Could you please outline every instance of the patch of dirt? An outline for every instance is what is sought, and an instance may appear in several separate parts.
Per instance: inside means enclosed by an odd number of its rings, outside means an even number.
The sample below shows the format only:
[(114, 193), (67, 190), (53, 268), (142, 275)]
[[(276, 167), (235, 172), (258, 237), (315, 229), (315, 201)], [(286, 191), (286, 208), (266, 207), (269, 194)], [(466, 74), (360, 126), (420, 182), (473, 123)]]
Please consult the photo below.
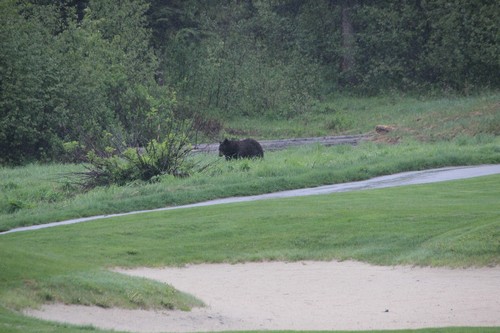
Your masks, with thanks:
[(395, 130), (395, 126), (391, 125), (378, 125), (375, 127), (375, 131), (379, 134), (386, 134)]
[[(292, 146), (298, 146), (312, 144), (321, 144), (327, 146), (339, 145), (343, 144), (356, 145), (365, 140), (369, 140), (373, 136), (370, 134), (363, 134), (359, 135), (330, 136), (319, 137), (299, 138), (276, 140), (259, 140), (259, 142), (265, 151), (272, 151), (285, 149)], [(210, 144), (200, 144), (196, 145), (194, 151), (197, 152), (203, 152), (208, 153), (217, 152), (219, 147), (219, 143), (214, 143)]]
[(400, 266), (392, 267), (376, 266), (352, 261), (338, 262), (321, 262), (305, 261), (292, 263), (276, 262), (233, 264), (213, 264), (191, 265), (181, 268), (140, 268), (131, 270), (117, 269), (120, 273), (153, 279), (169, 284), (204, 301), (207, 307), (194, 309), (190, 312), (105, 309), (97, 307), (59, 305), (45, 305), (41, 310), (28, 310), (25, 314), (43, 319), (85, 325), (93, 325), (100, 328), (137, 332), (179, 332), (241, 330), (371, 330), (463, 326), (500, 326), (500, 267), (465, 269), (427, 268)]

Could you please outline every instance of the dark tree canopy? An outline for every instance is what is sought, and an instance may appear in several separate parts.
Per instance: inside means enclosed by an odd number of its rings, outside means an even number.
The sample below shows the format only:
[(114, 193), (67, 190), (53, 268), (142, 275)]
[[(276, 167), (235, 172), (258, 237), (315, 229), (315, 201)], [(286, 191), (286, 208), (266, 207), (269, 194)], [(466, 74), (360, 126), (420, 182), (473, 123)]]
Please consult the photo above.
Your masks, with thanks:
[(162, 134), (161, 120), (175, 117), (199, 119), (212, 114), (241, 115), (291, 118), (305, 110), (316, 99), (333, 92), (376, 94), (391, 91), (422, 93), (445, 91), (468, 93), (484, 89), (498, 89), (500, 85), (500, 7), (496, 1), (436, 0), (369, 1), (343, 0), (227, 0), (207, 1), (185, 0), (64, 0), (55, 2), (43, 0), (0, 0), (0, 164), (25, 162), (35, 159), (59, 158), (67, 146), (76, 145), (86, 148), (105, 147), (112, 143), (127, 146), (143, 145)]

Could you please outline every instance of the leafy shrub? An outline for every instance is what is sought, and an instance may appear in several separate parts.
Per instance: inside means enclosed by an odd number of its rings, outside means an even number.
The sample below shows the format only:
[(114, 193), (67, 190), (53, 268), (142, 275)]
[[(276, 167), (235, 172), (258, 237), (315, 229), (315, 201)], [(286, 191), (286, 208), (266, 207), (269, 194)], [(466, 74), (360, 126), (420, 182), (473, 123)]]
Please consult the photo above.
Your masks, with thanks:
[(138, 180), (143, 181), (152, 181), (162, 175), (168, 174), (178, 177), (184, 177), (189, 176), (194, 166), (188, 162), (187, 157), (192, 150), (192, 146), (186, 129), (181, 125), (171, 129), (171, 131), (161, 140), (154, 139), (148, 142), (146, 146), (141, 148), (128, 148), (120, 153), (116, 152), (120, 150), (108, 146), (104, 151), (91, 150), (87, 155), (90, 164), (85, 172), (76, 173), (80, 178), (80, 185), (88, 189), (98, 186), (117, 185), (124, 185), (127, 183)]
[(77, 163), (86, 161), (86, 157), (85, 148), (79, 141), (70, 141), (62, 143), (62, 152), (59, 158), (61, 162), (72, 163)]

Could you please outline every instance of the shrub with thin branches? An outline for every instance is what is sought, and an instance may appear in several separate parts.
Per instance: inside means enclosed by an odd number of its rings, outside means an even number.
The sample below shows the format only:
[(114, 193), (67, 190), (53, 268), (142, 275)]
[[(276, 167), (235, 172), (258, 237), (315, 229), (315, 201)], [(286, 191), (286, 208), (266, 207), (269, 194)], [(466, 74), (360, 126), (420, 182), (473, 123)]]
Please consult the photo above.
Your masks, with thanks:
[(167, 133), (149, 141), (144, 147), (128, 148), (124, 150), (108, 147), (103, 151), (92, 150), (87, 154), (88, 162), (87, 171), (74, 174), (79, 177), (78, 183), (86, 189), (90, 189), (98, 186), (121, 185), (135, 181), (153, 181), (156, 177), (167, 174), (179, 177), (185, 177), (190, 175), (194, 168), (193, 164), (189, 162), (187, 158), (193, 148), (188, 135), (192, 126), (184, 122), (175, 123), (170, 121)]

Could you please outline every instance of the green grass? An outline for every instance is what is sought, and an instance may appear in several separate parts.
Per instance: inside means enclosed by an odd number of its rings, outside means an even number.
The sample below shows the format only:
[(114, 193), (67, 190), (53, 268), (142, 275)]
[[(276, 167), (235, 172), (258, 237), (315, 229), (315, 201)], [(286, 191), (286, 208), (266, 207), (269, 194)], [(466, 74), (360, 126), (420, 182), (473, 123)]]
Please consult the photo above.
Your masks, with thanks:
[[(200, 301), (160, 283), (110, 272), (109, 267), (181, 265), (185, 263), (312, 259), (316, 260), (349, 259), (384, 265), (404, 264), (459, 267), (500, 265), (500, 175), (453, 182), (302, 198), (283, 199), (136, 215), (90, 222), (82, 224), (0, 236), (0, 332), (67, 332), (100, 331), (89, 326), (79, 327), (47, 322), (21, 316), (17, 310), (50, 302), (130, 308), (185, 309), (201, 305)], [(310, 112), (290, 120), (228, 119), (226, 126), (245, 137), (270, 138), (369, 132), (378, 124), (392, 125), (396, 130), (376, 142), (370, 142), (357, 146), (324, 147), (316, 145), (266, 153), (265, 160), (227, 162), (212, 155), (198, 155), (199, 162), (213, 164), (205, 172), (183, 179), (165, 176), (157, 183), (136, 183), (120, 187), (99, 188), (85, 193), (72, 185), (64, 175), (83, 169), (78, 165), (33, 165), (17, 168), (0, 168), (0, 230), (77, 217), (169, 206), (237, 195), (247, 195), (364, 179), (379, 175), (444, 166), (500, 163), (500, 94), (491, 93), (481, 96), (458, 98), (420, 99), (404, 97), (338, 98), (314, 106)], [(499, 328), (444, 328), (440, 329), (408, 330), (394, 332), (500, 332)], [(394, 146), (383, 142), (399, 142)]]
[[(452, 182), (327, 195), (224, 205), (182, 210), (158, 212), (96, 221), (75, 225), (4, 235), (0, 239), (0, 303), (10, 309), (18, 309), (47, 302), (62, 302), (70, 304), (93, 304), (105, 307), (116, 306), (128, 308), (177, 308), (186, 309), (201, 303), (162, 284), (143, 279), (124, 276), (107, 270), (112, 267), (160, 266), (204, 262), (234, 262), (272, 260), (343, 260), (352, 259), (377, 264), (391, 265), (402, 264), (462, 267), (467, 266), (487, 266), (500, 264), (500, 210), (498, 206), (500, 191), (500, 175)], [(3, 325), (12, 332), (64, 331), (67, 326), (46, 323), (32, 319), (23, 319), (9, 310), (0, 308)], [(89, 330), (85, 327), (67, 329), (71, 331)]]
[(262, 260), (339, 259), (353, 259), (378, 264), (405, 264), (463, 266), (498, 264), (499, 256), (498, 240), (500, 210), (497, 204), (500, 191), (500, 175), (441, 184), (427, 185), (320, 196), (305, 197), (249, 203), (242, 203), (120, 217), (75, 225), (2, 236), (2, 247), (22, 242), (23, 248), (14, 250), (27, 257), (32, 252), (34, 257), (59, 264), (64, 258), (69, 260), (63, 265), (77, 265), (72, 269), (109, 266), (151, 266), (174, 265), (196, 262), (232, 262)]
[[(269, 138), (350, 133), (365, 133), (373, 130), (377, 124), (391, 125), (395, 128), (394, 132), (379, 138), (380, 143), (369, 142), (356, 147), (345, 146), (328, 148), (317, 146), (301, 147), (278, 152), (267, 152), (264, 161), (239, 161), (227, 162), (213, 155), (200, 155), (196, 157), (199, 163), (212, 165), (207, 170), (186, 179), (178, 179), (168, 176), (158, 178), (160, 182), (152, 184), (139, 182), (120, 187), (98, 188), (86, 193), (72, 184), (67, 174), (84, 169), (82, 165), (33, 165), (17, 168), (0, 168), (0, 232), (17, 227), (81, 217), (171, 206), (236, 195), (251, 195), (289, 189), (352, 181), (396, 172), (455, 165), (470, 165), (488, 163), (500, 163), (500, 93), (489, 93), (481, 96), (426, 99), (393, 96), (365, 98), (338, 97), (313, 106), (310, 111), (292, 119), (279, 119), (241, 118), (228, 120), (227, 127), (244, 135), (249, 134), (258, 138)], [(391, 146), (384, 143), (390, 141), (399, 143)], [(336, 128), (324, 132), (325, 126)]]
[(479, 143), (474, 141), (464, 142), (419, 143), (411, 140), (397, 145), (380, 144), (369, 142), (356, 147), (346, 146), (326, 147), (315, 145), (267, 153), (264, 160), (246, 160), (226, 162), (213, 155), (202, 155), (195, 157), (213, 165), (202, 173), (186, 178), (162, 177), (158, 183), (136, 183), (120, 187), (116, 186), (100, 188), (84, 193), (72, 186), (62, 175), (79, 170), (83, 166), (67, 165), (35, 165), (14, 169), (0, 168), (0, 185), (2, 189), (0, 209), (0, 230), (7, 230), (15, 227), (80, 217), (179, 205), (224, 197), (248, 195), (366, 179), (371, 177), (405, 171), (457, 165), (469, 165), (491, 163), (500, 163), (500, 137), (492, 137)]
[(333, 96), (329, 100), (317, 103), (311, 107), (309, 111), (291, 119), (267, 119), (263, 122), (261, 118), (233, 118), (225, 121), (227, 135), (240, 137), (247, 136), (262, 138), (278, 138), (320, 136), (344, 134), (359, 134), (373, 131), (377, 125), (393, 125), (396, 129), (396, 136), (411, 135), (425, 141), (448, 140), (461, 136), (474, 136), (479, 133), (500, 134), (500, 93), (486, 93), (482, 95), (465, 97), (454, 97), (424, 98), (395, 95), (391, 96), (359, 97)]

